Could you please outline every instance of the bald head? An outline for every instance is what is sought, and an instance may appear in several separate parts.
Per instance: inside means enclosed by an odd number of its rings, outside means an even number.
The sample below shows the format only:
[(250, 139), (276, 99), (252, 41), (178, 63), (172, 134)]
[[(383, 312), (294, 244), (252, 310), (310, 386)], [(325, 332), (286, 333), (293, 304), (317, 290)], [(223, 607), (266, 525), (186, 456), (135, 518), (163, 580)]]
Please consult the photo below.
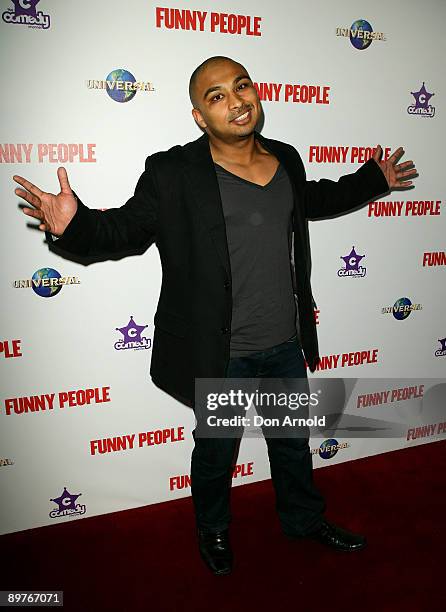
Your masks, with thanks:
[(189, 85), (189, 94), (191, 102), (194, 108), (197, 108), (199, 105), (199, 101), (197, 97), (196, 90), (196, 85), (199, 78), (204, 72), (216, 66), (216, 65), (228, 62), (240, 67), (242, 71), (248, 74), (244, 66), (232, 59), (228, 57), (224, 56), (214, 56), (207, 59), (198, 66), (193, 72), (190, 78)]

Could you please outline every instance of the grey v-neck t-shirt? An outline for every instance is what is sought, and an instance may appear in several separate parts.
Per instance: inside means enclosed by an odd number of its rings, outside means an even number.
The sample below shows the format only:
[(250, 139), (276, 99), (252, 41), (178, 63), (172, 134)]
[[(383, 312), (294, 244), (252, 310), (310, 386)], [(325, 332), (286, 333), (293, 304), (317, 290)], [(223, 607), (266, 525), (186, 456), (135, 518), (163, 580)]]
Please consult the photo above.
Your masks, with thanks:
[(239, 177), (215, 163), (225, 220), (232, 276), (232, 293), (233, 303), (230, 350), (230, 357), (243, 356), (270, 348), (291, 338), (296, 332), (296, 307), (293, 288), (291, 260), (293, 195), (291, 183), (283, 166), (279, 164), (276, 173), (267, 185), (261, 186)]

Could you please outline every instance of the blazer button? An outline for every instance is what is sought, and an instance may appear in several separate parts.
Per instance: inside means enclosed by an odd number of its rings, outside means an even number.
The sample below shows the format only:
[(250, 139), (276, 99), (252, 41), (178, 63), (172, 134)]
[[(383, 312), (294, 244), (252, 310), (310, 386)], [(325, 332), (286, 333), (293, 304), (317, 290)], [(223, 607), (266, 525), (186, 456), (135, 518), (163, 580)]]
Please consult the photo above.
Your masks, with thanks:
[(228, 290), (230, 287), (230, 283), (229, 281), (225, 281), (224, 286), (225, 290)]
[(229, 328), (227, 327), (222, 327), (221, 329), (221, 333), (223, 334), (227, 334), (229, 332)]

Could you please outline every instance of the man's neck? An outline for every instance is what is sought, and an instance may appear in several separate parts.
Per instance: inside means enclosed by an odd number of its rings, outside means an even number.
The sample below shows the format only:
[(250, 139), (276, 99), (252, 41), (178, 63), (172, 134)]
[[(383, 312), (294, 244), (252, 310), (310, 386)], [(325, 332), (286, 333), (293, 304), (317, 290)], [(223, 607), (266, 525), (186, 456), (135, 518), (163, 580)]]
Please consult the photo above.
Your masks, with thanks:
[(249, 166), (259, 153), (259, 148), (255, 137), (255, 133), (251, 133), (248, 137), (239, 139), (240, 140), (229, 142), (225, 142), (210, 136), (209, 140), (211, 155), (215, 163), (224, 162), (229, 162), (243, 166)]

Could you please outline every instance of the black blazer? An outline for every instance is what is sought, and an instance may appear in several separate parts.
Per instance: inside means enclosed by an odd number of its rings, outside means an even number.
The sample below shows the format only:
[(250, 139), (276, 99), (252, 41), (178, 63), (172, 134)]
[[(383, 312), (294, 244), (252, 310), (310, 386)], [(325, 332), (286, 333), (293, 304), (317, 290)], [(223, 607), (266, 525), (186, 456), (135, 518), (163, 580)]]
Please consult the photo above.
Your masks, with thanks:
[[(54, 243), (47, 233), (50, 249), (86, 257), (96, 255), (107, 257), (133, 249), (143, 248), (155, 242), (159, 250), (163, 275), (159, 301), (154, 320), (155, 325), (150, 373), (154, 384), (189, 406), (194, 406), (194, 381), (196, 377), (224, 378), (229, 357), (232, 306), (231, 273), (225, 224), (217, 179), (210, 151), (208, 137), (206, 133), (195, 141), (151, 155), (146, 159), (145, 170), (139, 179), (133, 196), (122, 207), (103, 211), (90, 210), (78, 199), (78, 210), (61, 238)], [(311, 371), (315, 370), (319, 356), (310, 279), (311, 261), (306, 220), (328, 217), (347, 211), (387, 191), (389, 187), (382, 172), (374, 160), (369, 160), (355, 172), (341, 177), (338, 182), (327, 180), (307, 181), (303, 164), (298, 152), (290, 145), (255, 134), (261, 144), (275, 155), (286, 169), (292, 184), (294, 195), (293, 227), (294, 233), (295, 286), (298, 306), (298, 332), (306, 360)]]

